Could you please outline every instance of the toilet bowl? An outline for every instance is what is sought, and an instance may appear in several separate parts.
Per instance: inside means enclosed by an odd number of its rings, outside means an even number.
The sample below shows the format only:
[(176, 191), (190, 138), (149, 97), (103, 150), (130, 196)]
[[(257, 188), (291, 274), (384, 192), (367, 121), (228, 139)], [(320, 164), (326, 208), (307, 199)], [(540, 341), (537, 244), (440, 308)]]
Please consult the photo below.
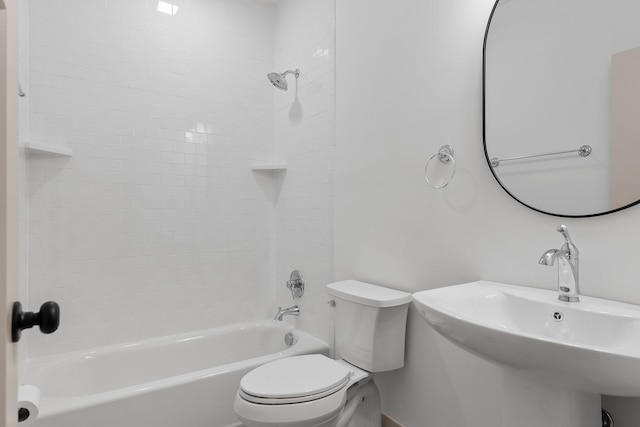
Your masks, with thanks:
[(234, 405), (234, 409), (243, 423), (247, 426), (263, 427), (272, 426), (302, 427), (307, 426), (335, 426), (346, 405), (348, 397), (358, 388), (371, 381), (371, 374), (342, 361), (336, 361), (321, 355), (303, 355), (284, 359), (264, 365), (252, 371), (242, 379)]
[(322, 355), (303, 355), (278, 360), (258, 367), (243, 377), (234, 402), (234, 411), (246, 427), (380, 427), (380, 401), (379, 392), (373, 380), (372, 373), (401, 368), (404, 364), (404, 343), (407, 307), (412, 298), (410, 294), (356, 281), (350, 280), (327, 285), (327, 290), (336, 300), (335, 324), (336, 354), (339, 360), (334, 360)]

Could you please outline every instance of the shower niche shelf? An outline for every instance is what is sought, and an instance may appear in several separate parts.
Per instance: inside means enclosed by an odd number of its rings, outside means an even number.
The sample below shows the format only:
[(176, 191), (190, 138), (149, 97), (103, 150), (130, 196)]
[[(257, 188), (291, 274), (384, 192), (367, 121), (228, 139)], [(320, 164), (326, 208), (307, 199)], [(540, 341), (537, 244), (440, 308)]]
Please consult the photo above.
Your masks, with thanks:
[(73, 151), (70, 147), (60, 144), (40, 142), (27, 141), (22, 144), (23, 146), (29, 154), (40, 154), (71, 157), (73, 155)]
[(280, 171), (285, 171), (287, 168), (287, 164), (284, 162), (257, 162), (251, 165), (251, 171), (273, 171), (275, 172)]

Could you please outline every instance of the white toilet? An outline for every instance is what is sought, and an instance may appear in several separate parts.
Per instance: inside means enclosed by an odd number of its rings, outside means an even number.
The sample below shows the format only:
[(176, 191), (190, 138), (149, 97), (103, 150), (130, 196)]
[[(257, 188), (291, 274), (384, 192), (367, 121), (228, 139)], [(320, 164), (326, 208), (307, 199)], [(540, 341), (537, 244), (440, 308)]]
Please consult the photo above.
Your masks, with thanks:
[(234, 410), (245, 427), (380, 427), (380, 403), (379, 392), (373, 380), (372, 373), (394, 370), (404, 366), (406, 315), (412, 294), (352, 280), (328, 284), (327, 291), (335, 298), (335, 349), (337, 361), (318, 354), (297, 356), (278, 360), (258, 367), (243, 377), (234, 404)]

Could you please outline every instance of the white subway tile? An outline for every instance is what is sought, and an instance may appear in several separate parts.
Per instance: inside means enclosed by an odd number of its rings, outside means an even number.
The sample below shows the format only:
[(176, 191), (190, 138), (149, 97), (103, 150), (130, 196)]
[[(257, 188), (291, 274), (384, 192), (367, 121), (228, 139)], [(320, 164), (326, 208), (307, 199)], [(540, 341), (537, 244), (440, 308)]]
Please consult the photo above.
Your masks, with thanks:
[[(51, 354), (192, 329), (238, 321), (264, 317), (269, 311), (276, 228), (279, 248), (304, 235), (309, 251), (280, 251), (276, 270), (279, 278), (295, 263), (331, 278), (332, 188), (334, 134), (332, 61), (312, 54), (332, 48), (329, 29), (305, 12), (314, 2), (282, 0), (284, 15), (276, 15), (276, 6), (249, 1), (183, 1), (178, 16), (162, 16), (144, 0), (30, 0), (33, 27), (30, 32), (31, 136), (74, 144), (74, 156), (69, 159), (31, 159), (29, 168), (31, 220), (29, 226), (31, 249), (29, 283), (32, 298), (54, 297), (65, 303), (65, 311), (79, 319), (89, 301), (97, 301), (96, 320), (122, 300), (126, 303), (113, 321), (90, 321), (68, 327), (64, 334), (30, 340), (31, 355)], [(249, 169), (251, 163), (277, 158), (273, 148), (289, 164), (276, 209)], [(295, 67), (311, 72), (317, 86), (301, 78), (297, 89), (303, 116), (300, 122), (290, 122), (289, 113), (295, 92), (278, 93), (266, 82), (266, 72)], [(167, 313), (153, 329), (141, 321), (148, 311), (159, 309)], [(287, 61), (273, 64), (274, 55)]]

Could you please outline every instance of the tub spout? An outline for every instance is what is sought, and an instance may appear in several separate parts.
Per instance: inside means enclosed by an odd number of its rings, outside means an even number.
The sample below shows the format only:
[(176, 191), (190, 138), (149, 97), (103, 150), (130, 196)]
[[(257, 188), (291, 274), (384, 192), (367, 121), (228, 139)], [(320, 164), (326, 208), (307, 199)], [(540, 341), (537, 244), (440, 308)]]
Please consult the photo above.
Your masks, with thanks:
[(279, 307), (277, 312), (273, 320), (282, 321), (284, 316), (287, 315), (292, 315), (299, 316), (300, 312), (299, 306), (295, 305), (294, 306), (286, 308)]

